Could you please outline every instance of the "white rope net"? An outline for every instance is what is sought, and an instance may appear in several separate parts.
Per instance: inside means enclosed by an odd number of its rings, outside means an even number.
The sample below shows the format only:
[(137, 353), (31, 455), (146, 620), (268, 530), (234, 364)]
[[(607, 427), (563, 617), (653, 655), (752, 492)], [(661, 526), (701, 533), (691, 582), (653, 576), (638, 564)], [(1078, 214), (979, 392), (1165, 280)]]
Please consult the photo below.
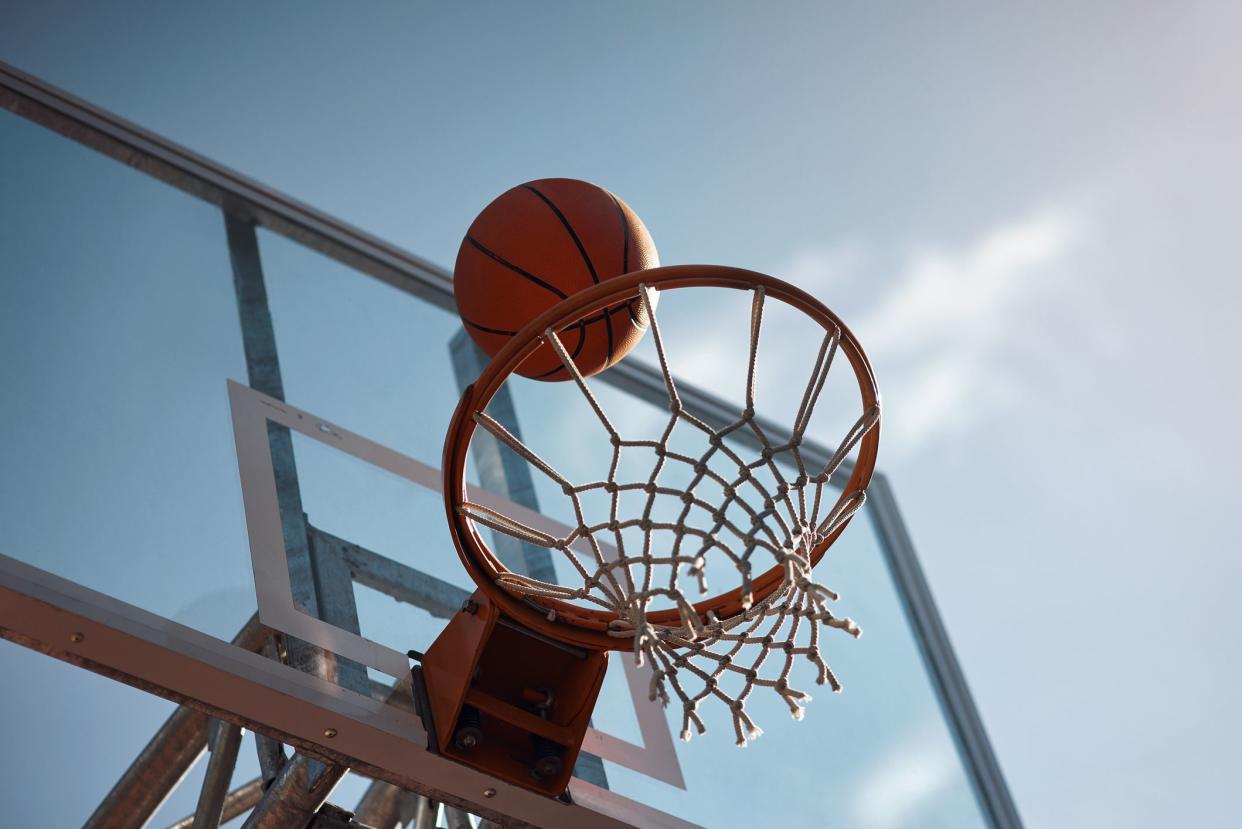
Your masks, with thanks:
[[(462, 502), (458, 510), (473, 521), (514, 538), (559, 552), (582, 579), (580, 587), (557, 585), (507, 571), (496, 578), (503, 588), (532, 600), (547, 598), (600, 607), (615, 615), (609, 635), (631, 638), (638, 665), (651, 664), (650, 696), (668, 706), (673, 695), (683, 708), (682, 740), (707, 730), (698, 707), (713, 697), (730, 709), (738, 746), (763, 733), (744, 708), (755, 688), (771, 688), (799, 720), (810, 695), (790, 685), (790, 675), (800, 658), (817, 670), (816, 682), (838, 692), (842, 687), (821, 654), (820, 628), (834, 628), (857, 638), (862, 631), (851, 619), (834, 616), (828, 605), (838, 594), (813, 580), (811, 552), (863, 506), (863, 489), (838, 494), (829, 488), (838, 469), (879, 418), (879, 405), (862, 412), (823, 467), (809, 468), (800, 447), (838, 349), (841, 331), (834, 328), (824, 334), (789, 437), (775, 445), (755, 418), (755, 376), (765, 297), (762, 286), (753, 290), (745, 406), (737, 420), (717, 430), (684, 410), (669, 368), (650, 287), (639, 288), (668, 395), (669, 418), (657, 439), (628, 441), (616, 430), (554, 331), (544, 333), (610, 437), (613, 456), (605, 479), (577, 485), (569, 480), (485, 412), (475, 412), (476, 423), (558, 485), (571, 504), (576, 524), (564, 538), (551, 535), (477, 503)], [(697, 614), (686, 591), (707, 592), (707, 569), (718, 571), (722, 560), (737, 572), (743, 611), (729, 618)], [(621, 477), (621, 453), (628, 448), (649, 451), (655, 460), (649, 474), (636, 480)], [(697, 431), (708, 447), (698, 457), (673, 450), (669, 440), (681, 423)], [(754, 601), (751, 574), (766, 572), (774, 563), (781, 568), (782, 580), (770, 593)], [(602, 492), (609, 501), (605, 520), (589, 521), (583, 499)], [(728, 438), (747, 429), (762, 449), (748, 460)], [(648, 614), (675, 606), (680, 625), (653, 625)], [(674, 486), (661, 476), (680, 464), (689, 484)], [(723, 491), (723, 499), (711, 504), (696, 495), (696, 489), (710, 487)], [(622, 498), (638, 496), (644, 505), (639, 514), (625, 514)]]

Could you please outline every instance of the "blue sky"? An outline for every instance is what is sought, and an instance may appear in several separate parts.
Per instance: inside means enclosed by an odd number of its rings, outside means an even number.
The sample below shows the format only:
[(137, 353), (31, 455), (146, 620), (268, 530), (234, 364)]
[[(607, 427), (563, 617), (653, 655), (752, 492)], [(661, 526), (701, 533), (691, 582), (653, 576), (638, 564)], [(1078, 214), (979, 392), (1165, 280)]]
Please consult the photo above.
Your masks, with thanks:
[[(883, 466), (893, 480), (937, 599), (1024, 818), (1030, 826), (1225, 825), (1242, 732), (1232, 589), (1241, 573), (1232, 523), (1242, 500), (1233, 474), (1239, 463), (1236, 316), (1242, 301), (1234, 256), (1242, 117), (1235, 4), (1220, 3), (887, 4), (864, 4), (386, 5), (114, 4), (99, 6), (7, 3), (0, 58), (437, 262), (451, 263), (464, 226), (490, 198), (518, 181), (554, 174), (593, 179), (625, 197), (652, 230), (664, 262), (716, 261), (773, 272), (817, 293), (847, 320), (871, 350), (886, 401)], [(720, 362), (705, 358), (697, 370), (709, 381)]]

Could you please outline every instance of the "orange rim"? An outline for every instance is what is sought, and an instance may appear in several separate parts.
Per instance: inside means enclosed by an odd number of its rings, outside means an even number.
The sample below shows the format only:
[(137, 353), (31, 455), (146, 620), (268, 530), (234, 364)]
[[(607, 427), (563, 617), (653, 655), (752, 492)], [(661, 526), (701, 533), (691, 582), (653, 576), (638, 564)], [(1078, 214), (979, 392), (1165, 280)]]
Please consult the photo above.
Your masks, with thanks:
[[(766, 294), (803, 312), (827, 330), (839, 330), (839, 350), (847, 356), (857, 381), (863, 412), (878, 404), (879, 394), (869, 361), (852, 333), (831, 310), (806, 292), (779, 279), (749, 270), (709, 265), (678, 265), (639, 271), (613, 278), (568, 297), (527, 324), (498, 352), (474, 384), (466, 389), (449, 425), (444, 451), (444, 495), (448, 521), (457, 551), (471, 578), (507, 615), (538, 632), (575, 645), (597, 649), (633, 649), (631, 640), (608, 635), (607, 628), (617, 615), (551, 598), (533, 599), (511, 593), (495, 582), (498, 575), (509, 572), (483, 539), (474, 523), (457, 510), (465, 500), (465, 472), (469, 447), (476, 428), (475, 413), (484, 410), (518, 365), (543, 343), (543, 333), (550, 328), (557, 331), (600, 308), (638, 296), (642, 285), (663, 290), (700, 287), (733, 288), (750, 291), (762, 286)], [(879, 422), (862, 437), (851, 476), (836, 504), (869, 486), (878, 452)], [(701, 618), (710, 611), (723, 620), (742, 613), (742, 591), (739, 587), (692, 605)], [(783, 575), (781, 566), (776, 565), (752, 581), (753, 602), (760, 602), (780, 585)], [(811, 565), (817, 564), (849, 523), (848, 518), (811, 550)], [(647, 616), (651, 624), (676, 627), (681, 623), (676, 609), (653, 612)], [(554, 609), (554, 621), (547, 618)]]

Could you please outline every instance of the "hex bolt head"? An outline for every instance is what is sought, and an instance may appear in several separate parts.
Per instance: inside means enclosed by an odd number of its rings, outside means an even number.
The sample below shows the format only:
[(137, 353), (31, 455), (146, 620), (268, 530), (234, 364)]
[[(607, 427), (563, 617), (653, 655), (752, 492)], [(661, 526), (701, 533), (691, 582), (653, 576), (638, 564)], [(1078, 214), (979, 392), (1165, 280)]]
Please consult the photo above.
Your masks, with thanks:
[(324, 737), (329, 738), (333, 738), (337, 736), (338, 732), (336, 728), (328, 727), (323, 732)]
[(496, 793), (496, 789), (492, 788), (488, 788), (483, 791), (483, 796), (486, 798), (491, 798), (495, 797)]
[(80, 643), (85, 640), (85, 635), (80, 632), (75, 632), (70, 635), (69, 639), (73, 643)]

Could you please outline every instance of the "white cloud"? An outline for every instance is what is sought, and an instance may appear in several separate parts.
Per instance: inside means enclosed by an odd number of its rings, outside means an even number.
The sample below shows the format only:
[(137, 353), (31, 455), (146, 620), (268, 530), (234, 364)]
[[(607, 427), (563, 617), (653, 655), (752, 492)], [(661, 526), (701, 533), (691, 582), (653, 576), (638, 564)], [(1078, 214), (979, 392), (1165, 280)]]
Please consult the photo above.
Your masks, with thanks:
[[(848, 320), (876, 365), (885, 397), (885, 432), (889, 448), (910, 453), (941, 435), (964, 429), (978, 420), (1019, 399), (1020, 392), (998, 354), (1018, 336), (1019, 324), (1034, 300), (1051, 295), (1064, 283), (1057, 274), (1084, 228), (1082, 211), (1059, 207), (1036, 211), (1022, 219), (996, 227), (957, 248), (923, 245), (906, 258), (897, 277), (888, 283), (883, 297), (858, 319)], [(842, 269), (856, 268), (850, 279), (864, 279), (865, 259), (855, 248), (839, 254), (819, 251), (796, 255), (785, 272), (818, 293), (843, 279)]]
[(989, 340), (1003, 334), (1005, 317), (1029, 291), (1047, 283), (1032, 278), (1058, 261), (1068, 249), (1079, 224), (1072, 212), (1065, 210), (1047, 210), (996, 229), (955, 252), (931, 248), (915, 252), (887, 296), (857, 327), (871, 351), (878, 353), (905, 353), (934, 343)]
[(931, 807), (953, 784), (959, 772), (958, 761), (951, 743), (943, 732), (929, 727), (915, 733), (892, 749), (861, 774), (851, 806), (852, 824), (869, 829), (894, 829), (898, 827), (918, 825), (918, 816), (935, 811)]

